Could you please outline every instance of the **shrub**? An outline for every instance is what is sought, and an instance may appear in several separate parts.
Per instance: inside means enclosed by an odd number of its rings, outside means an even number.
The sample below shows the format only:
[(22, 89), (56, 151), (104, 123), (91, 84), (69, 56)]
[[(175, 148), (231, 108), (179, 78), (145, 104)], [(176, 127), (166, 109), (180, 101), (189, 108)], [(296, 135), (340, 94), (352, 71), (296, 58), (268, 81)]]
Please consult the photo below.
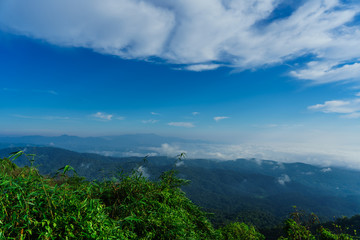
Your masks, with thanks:
[(19, 168), (8, 159), (0, 159), (0, 201), (1, 205), (0, 214), (0, 235), (2, 239), (112, 239), (120, 239), (132, 234), (121, 231), (114, 221), (107, 216), (105, 207), (99, 199), (93, 199), (89, 198), (92, 187), (90, 183), (84, 182), (75, 189), (65, 181), (59, 186), (54, 179), (42, 177), (35, 168), (31, 167)]
[(253, 226), (249, 226), (244, 223), (235, 222), (227, 225), (219, 230), (221, 234), (223, 239), (232, 240), (264, 240), (265, 238), (263, 235), (256, 231), (254, 227)]

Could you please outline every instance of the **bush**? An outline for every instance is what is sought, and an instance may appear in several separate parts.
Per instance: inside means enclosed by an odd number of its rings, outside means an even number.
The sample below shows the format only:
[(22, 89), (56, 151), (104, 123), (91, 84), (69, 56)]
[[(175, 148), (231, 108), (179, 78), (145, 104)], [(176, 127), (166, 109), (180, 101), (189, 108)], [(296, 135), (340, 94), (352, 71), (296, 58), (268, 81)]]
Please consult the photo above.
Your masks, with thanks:
[(12, 161), (23, 153), (17, 153), (8, 158), (0, 159), (0, 239), (219, 239), (220, 235), (212, 226), (201, 209), (190, 201), (179, 187), (187, 182), (176, 177), (174, 171), (165, 172), (158, 181), (150, 181), (136, 173), (129, 175), (123, 175), (116, 181), (88, 182), (74, 174), (70, 178), (67, 172), (73, 168), (67, 166), (63, 168), (63, 172), (54, 177), (42, 177), (34, 166), (21, 168), (17, 167)]
[(36, 169), (31, 167), (19, 168), (8, 159), (0, 159), (0, 200), (1, 205), (0, 214), (0, 239), (121, 239), (132, 235), (123, 231), (117, 226), (113, 220), (108, 217), (105, 207), (99, 199), (93, 199), (89, 198), (92, 187), (90, 183), (84, 182), (76, 188), (70, 185), (65, 180), (63, 184), (58, 185), (54, 179), (42, 177)]
[(284, 230), (286, 234), (286, 238), (281, 236), (279, 239), (282, 240), (288, 239), (295, 240), (350, 240), (359, 239), (355, 237), (344, 233), (333, 233), (329, 230), (321, 226), (313, 234), (309, 229), (313, 227), (318, 220), (317, 215), (311, 214), (310, 220), (304, 223), (304, 213), (300, 212), (295, 209), (295, 212), (291, 214), (291, 217), (285, 221)]
[(244, 223), (235, 222), (227, 225), (219, 230), (221, 234), (223, 239), (232, 240), (264, 240), (265, 238), (263, 235), (256, 231), (254, 227), (253, 226), (249, 226)]
[(150, 181), (138, 174), (127, 175), (121, 176), (118, 182), (108, 181), (100, 184), (99, 187), (100, 198), (108, 208), (110, 217), (120, 222), (122, 229), (136, 233), (137, 237), (143, 239), (217, 239), (216, 232), (210, 223), (206, 218), (205, 213), (201, 211), (199, 207), (192, 203), (179, 188), (185, 181), (174, 177), (175, 171), (170, 171), (164, 173), (158, 182), (154, 182)]

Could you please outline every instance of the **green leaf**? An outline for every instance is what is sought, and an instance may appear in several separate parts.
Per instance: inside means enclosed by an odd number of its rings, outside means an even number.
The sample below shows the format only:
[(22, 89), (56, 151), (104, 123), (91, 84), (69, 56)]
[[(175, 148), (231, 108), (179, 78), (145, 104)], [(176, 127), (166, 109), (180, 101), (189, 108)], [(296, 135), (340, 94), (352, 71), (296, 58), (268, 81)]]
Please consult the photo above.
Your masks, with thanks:
[(9, 159), (12, 159), (12, 161), (16, 160), (16, 159), (24, 154), (24, 152), (20, 150), (20, 151), (10, 153)]

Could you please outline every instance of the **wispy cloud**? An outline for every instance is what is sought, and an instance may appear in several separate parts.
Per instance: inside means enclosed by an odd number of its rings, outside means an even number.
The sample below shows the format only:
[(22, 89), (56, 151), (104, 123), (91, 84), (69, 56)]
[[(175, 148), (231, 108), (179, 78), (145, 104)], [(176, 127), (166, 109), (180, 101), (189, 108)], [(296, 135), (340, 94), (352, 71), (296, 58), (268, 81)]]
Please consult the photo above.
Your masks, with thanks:
[(69, 120), (70, 118), (71, 117), (57, 116), (38, 116), (22, 115), (16, 115), (18, 114), (12, 116), (19, 118), (28, 119), (45, 120)]
[(49, 90), (47, 91), (46, 92), (53, 95), (58, 95), (58, 93), (57, 92), (52, 90)]
[(153, 119), (149, 119), (147, 120), (142, 120), (142, 123), (147, 124), (149, 123), (152, 124), (156, 123), (160, 120)]
[(265, 124), (257, 125), (259, 124), (252, 125), (253, 127), (258, 128), (268, 129), (275, 128), (284, 129), (288, 129), (299, 128), (305, 126), (302, 124), (284, 124), (268, 123), (270, 124)]
[[(352, 137), (342, 131), (335, 133), (331, 133), (324, 131), (309, 132), (302, 130), (292, 132), (286, 136), (281, 131), (279, 135), (274, 137), (264, 134), (259, 135), (252, 141), (247, 141), (247, 143), (235, 144), (190, 143), (170, 143), (158, 149), (153, 148), (149, 149), (163, 155), (166, 151), (175, 156), (180, 153), (186, 151), (188, 158), (201, 158), (223, 160), (234, 160), (240, 158), (249, 158), (273, 160), (283, 162), (301, 162), (321, 166), (325, 168), (333, 166), (339, 166), (360, 169), (359, 157), (360, 151), (358, 145), (360, 136)], [(249, 134), (245, 139), (252, 138)], [(295, 135), (300, 136), (300, 138), (294, 138)], [(282, 140), (278, 139), (281, 134)]]
[(304, 56), (312, 56), (308, 63), (296, 65), (290, 75), (299, 79), (307, 79), (317, 83), (321, 83), (357, 79), (360, 73), (360, 46), (357, 42), (360, 38), (359, 23), (353, 20), (360, 12), (360, 7), (358, 1), (322, 0), (303, 0), (285, 16), (281, 16), (281, 1), (272, 0), (236, 1), (211, 0), (207, 1), (160, 1), (154, 0), (142, 1), (120, 0), (74, 0), (35, 0), (28, 2), (17, 0), (1, 0), (0, 5), (0, 25), (3, 31), (13, 31), (63, 46), (86, 47), (98, 52), (115, 55), (128, 59), (142, 59), (154, 56), (175, 64), (186, 65), (185, 69), (199, 71), (215, 69), (221, 65), (243, 70), (275, 65)]
[(150, 176), (149, 172), (148, 174), (148, 170), (147, 168), (143, 166), (139, 166), (137, 170), (137, 171), (142, 177), (149, 178)]
[(147, 149), (158, 152), (160, 155), (171, 156), (169, 157), (174, 157), (181, 153), (187, 153), (187, 151), (176, 145), (172, 144), (164, 143), (163, 145), (162, 143), (160, 147), (150, 147)]
[(112, 120), (113, 116), (112, 114), (107, 114), (103, 112), (98, 112), (92, 115), (92, 116), (98, 119), (99, 119), (103, 120), (108, 121)]
[(260, 128), (275, 128), (279, 127), (279, 124), (269, 123), (271, 124), (256, 125), (252, 125), (253, 127)]
[(282, 174), (284, 175), (280, 175), (282, 176), (277, 179), (277, 180), (279, 184), (284, 186), (285, 184), (291, 181), (290, 177), (286, 174)]
[(168, 125), (170, 126), (183, 127), (190, 128), (195, 127), (193, 123), (189, 122), (169, 122)]
[(308, 109), (325, 113), (334, 113), (343, 114), (342, 117), (345, 118), (356, 118), (360, 117), (360, 98), (355, 98), (357, 99), (343, 100), (336, 100), (326, 101), (322, 104), (318, 104), (314, 105), (308, 107)]
[(192, 112), (192, 115), (195, 116), (201, 114), (198, 112)]
[(341, 118), (353, 119), (360, 118), (360, 112), (353, 112), (355, 113), (351, 113), (346, 115), (342, 115)]
[(224, 116), (218, 116), (213, 118), (216, 122), (220, 122), (219, 121), (224, 119), (228, 119), (230, 117)]
[(330, 172), (333, 170), (330, 168), (324, 168), (319, 171), (326, 173), (326, 172)]
[(360, 63), (350, 63), (342, 65), (342, 61), (333, 62), (329, 62), (315, 61), (313, 62), (309, 62), (304, 69), (293, 71), (292, 70), (291, 75), (297, 78), (301, 79), (305, 79), (312, 80), (316, 83), (320, 84), (321, 83), (326, 83), (345, 80), (358, 80), (360, 73)]
[(178, 167), (185, 165), (184, 161), (178, 161), (180, 162), (176, 162), (175, 166)]
[(351, 113), (357, 110), (353, 107), (350, 101), (337, 100), (333, 100), (331, 101), (327, 101), (323, 104), (318, 104), (311, 106), (308, 107), (309, 109), (314, 110), (320, 111), (326, 113)]
[(155, 112), (150, 112), (151, 115), (161, 115), (159, 113)]
[(54, 95), (58, 95), (58, 92), (57, 92), (53, 90), (48, 90), (32, 89), (16, 89), (8, 88), (4, 88), (1, 90), (8, 92), (20, 92), (37, 93), (42, 93)]
[(125, 117), (123, 116), (119, 116), (114, 119), (121, 120), (125, 120)]
[(199, 71), (210, 70), (214, 70), (221, 66), (217, 64), (198, 64), (194, 65), (190, 65), (184, 68), (187, 70), (199, 72)]

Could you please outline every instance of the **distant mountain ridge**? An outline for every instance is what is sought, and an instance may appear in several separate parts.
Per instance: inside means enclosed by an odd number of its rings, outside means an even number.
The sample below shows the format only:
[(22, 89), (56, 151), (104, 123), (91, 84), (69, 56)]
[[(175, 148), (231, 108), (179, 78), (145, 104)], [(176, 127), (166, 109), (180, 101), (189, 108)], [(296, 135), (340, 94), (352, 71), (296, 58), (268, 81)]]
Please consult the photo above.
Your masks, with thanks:
[(48, 146), (62, 148), (79, 152), (87, 152), (98, 153), (104, 155), (125, 156), (133, 154), (136, 155), (146, 155), (149, 151), (148, 147), (158, 147), (165, 143), (205, 143), (205, 141), (199, 140), (192, 140), (173, 137), (166, 137), (153, 134), (126, 134), (126, 135), (94, 137), (83, 137), (64, 135), (51, 137), (35, 135), (33, 136), (24, 136), (16, 137), (0, 136), (0, 148), (23, 146)]
[[(178, 159), (158, 156), (145, 158), (141, 157), (128, 157), (118, 158), (86, 153), (80, 153), (52, 147), (26, 147), (0, 149), (0, 157), (6, 157), (10, 153), (21, 149), (28, 153), (36, 153), (35, 162), (42, 174), (54, 174), (56, 170), (66, 165), (71, 165), (80, 175), (90, 179), (99, 179), (110, 178), (122, 171), (129, 172), (136, 170), (150, 178), (156, 178), (164, 171), (174, 168), (178, 171), (180, 177), (192, 181), (189, 185), (183, 187), (189, 198), (207, 210), (215, 213), (219, 225), (229, 220), (239, 220), (260, 225), (259, 219), (269, 219), (274, 225), (291, 212), (293, 204), (309, 212), (314, 212), (330, 220), (335, 216), (351, 216), (360, 212), (360, 172), (338, 168), (324, 168), (301, 163), (281, 163), (273, 161), (250, 159), (239, 159), (232, 161), (218, 161), (203, 159), (186, 159), (179, 161)], [(28, 159), (23, 157), (16, 160), (17, 165), (23, 166), (29, 163)]]

